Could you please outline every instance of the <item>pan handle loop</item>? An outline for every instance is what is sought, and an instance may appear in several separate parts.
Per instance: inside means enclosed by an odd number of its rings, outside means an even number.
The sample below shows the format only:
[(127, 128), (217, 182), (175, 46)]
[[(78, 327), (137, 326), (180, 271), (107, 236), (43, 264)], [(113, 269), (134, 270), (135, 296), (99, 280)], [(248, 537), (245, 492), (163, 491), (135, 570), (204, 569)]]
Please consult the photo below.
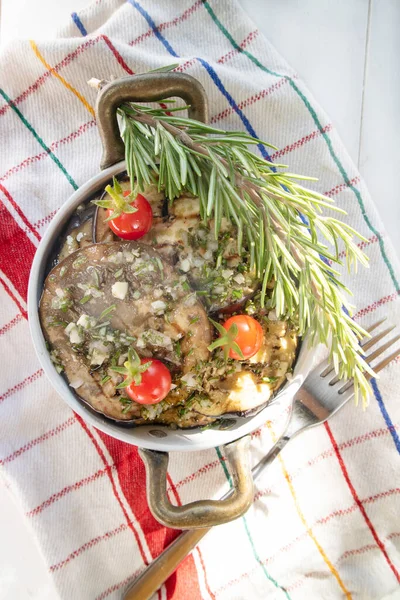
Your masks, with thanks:
[(105, 85), (98, 95), (96, 103), (96, 118), (99, 132), (103, 147), (103, 153), (101, 161), (101, 170), (125, 159), (124, 144), (121, 138), (117, 118), (117, 108), (125, 102), (152, 102), (174, 97), (182, 98), (190, 107), (188, 111), (190, 118), (207, 123), (208, 119), (208, 103), (206, 93), (199, 81), (188, 75), (181, 73), (151, 73), (120, 78)]
[(251, 437), (246, 436), (236, 441), (228, 444), (224, 448), (229, 463), (232, 479), (233, 493), (224, 500), (199, 500), (180, 506), (171, 505), (167, 495), (167, 471), (169, 459), (169, 453), (139, 448), (139, 453), (145, 465), (147, 482), (147, 501), (153, 516), (161, 523), (169, 528), (184, 529), (192, 529), (207, 528), (229, 522), (243, 515), (253, 502), (254, 492), (254, 485), (251, 471), (249, 445)]

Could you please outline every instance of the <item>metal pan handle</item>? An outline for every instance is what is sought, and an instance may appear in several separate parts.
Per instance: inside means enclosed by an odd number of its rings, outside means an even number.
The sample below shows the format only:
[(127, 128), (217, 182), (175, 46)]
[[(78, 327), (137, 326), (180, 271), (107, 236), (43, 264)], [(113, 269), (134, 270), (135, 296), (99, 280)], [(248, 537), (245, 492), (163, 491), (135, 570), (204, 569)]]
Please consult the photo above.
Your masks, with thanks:
[(121, 138), (117, 118), (117, 108), (125, 102), (148, 102), (159, 101), (172, 97), (182, 98), (190, 107), (188, 112), (191, 118), (207, 123), (208, 119), (208, 103), (206, 93), (201, 84), (194, 78), (186, 74), (170, 73), (153, 73), (124, 77), (108, 83), (103, 87), (98, 95), (96, 103), (96, 118), (99, 132), (103, 147), (103, 153), (100, 166), (102, 170), (124, 159), (125, 155), (123, 142)]
[(147, 482), (147, 501), (153, 516), (161, 523), (169, 528), (182, 529), (192, 529), (207, 528), (229, 522), (243, 515), (253, 502), (254, 492), (254, 485), (251, 471), (249, 447), (251, 436), (246, 436), (236, 441), (228, 444), (224, 448), (229, 463), (234, 491), (226, 500), (199, 500), (180, 506), (171, 505), (167, 495), (167, 471), (169, 459), (169, 453), (151, 450), (139, 449), (139, 453), (145, 465)]

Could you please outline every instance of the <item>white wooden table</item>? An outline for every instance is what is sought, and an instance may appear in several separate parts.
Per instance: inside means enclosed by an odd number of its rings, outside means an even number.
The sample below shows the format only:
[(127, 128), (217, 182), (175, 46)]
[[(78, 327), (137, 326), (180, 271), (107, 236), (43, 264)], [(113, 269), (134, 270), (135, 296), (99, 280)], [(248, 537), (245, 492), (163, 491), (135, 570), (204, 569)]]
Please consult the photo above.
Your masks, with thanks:
[[(400, 0), (289, 0), (240, 0), (241, 4), (256, 24), (305, 81), (317, 100), (331, 117), (332, 122), (339, 132), (353, 160), (358, 166), (379, 209), (382, 221), (400, 256), (400, 206), (397, 177), (400, 163), (400, 69), (398, 65), (400, 53)], [(53, 599), (57, 597), (35, 542), (17, 507), (6, 489), (0, 485), (0, 600)], [(69, 18), (71, 12), (78, 11), (89, 4), (91, 0), (0, 0), (0, 46), (15, 38), (27, 38), (42, 39), (50, 36)]]

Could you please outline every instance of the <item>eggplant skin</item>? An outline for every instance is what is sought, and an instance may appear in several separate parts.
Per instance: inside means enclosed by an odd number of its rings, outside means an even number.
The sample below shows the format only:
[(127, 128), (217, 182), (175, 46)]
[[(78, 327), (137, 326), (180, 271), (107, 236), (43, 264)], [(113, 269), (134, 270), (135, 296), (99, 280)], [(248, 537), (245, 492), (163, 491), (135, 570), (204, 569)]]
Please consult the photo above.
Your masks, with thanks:
[[(175, 378), (191, 371), (199, 361), (208, 361), (210, 354), (207, 348), (211, 340), (210, 324), (202, 305), (190, 291), (186, 279), (155, 251), (136, 242), (114, 242), (87, 246), (68, 256), (50, 272), (46, 280), (39, 310), (42, 329), (49, 344), (53, 362), (64, 369), (65, 375), (77, 394), (97, 411), (112, 419), (123, 421), (141, 420), (145, 412), (148, 421), (156, 422), (159, 408), (143, 406), (129, 400), (123, 390), (116, 390), (116, 385), (122, 381), (122, 376), (110, 370), (110, 362), (119, 352), (120, 365), (132, 343), (141, 355), (157, 358), (167, 364)], [(173, 389), (163, 402), (162, 409), (167, 409), (172, 404), (184, 402), (190, 391), (185, 389)], [(116, 282), (128, 284), (126, 296), (121, 300), (112, 294)], [(164, 306), (162, 314), (157, 313), (160, 306)], [(106, 309), (110, 313), (101, 317)], [(164, 318), (168, 307), (168, 319)]]
[[(163, 192), (158, 191), (154, 184), (146, 188), (143, 194), (151, 204), (153, 212), (153, 224), (150, 232), (141, 238), (140, 242), (150, 246), (175, 263), (179, 269), (187, 274), (192, 287), (202, 293), (202, 300), (209, 312), (229, 314), (241, 309), (259, 288), (259, 281), (248, 272), (242, 273), (242, 268), (246, 261), (246, 255), (239, 256), (237, 249), (237, 231), (230, 221), (224, 218), (222, 222), (219, 245), (214, 236), (214, 222), (211, 220), (206, 227), (200, 217), (200, 208), (199, 199), (187, 194), (177, 198), (169, 207)], [(116, 239), (105, 221), (107, 215), (105, 209), (98, 209), (95, 218), (95, 233), (93, 241), (102, 242)], [(217, 267), (218, 253), (218, 244), (221, 248), (224, 267)], [(121, 179), (121, 185), (124, 190), (130, 189), (129, 179)], [(231, 274), (229, 280), (221, 276), (221, 270)], [(165, 215), (165, 205), (168, 211)]]
[[(278, 389), (286, 382), (286, 375), (294, 364), (298, 339), (296, 329), (290, 322), (277, 320), (272, 311), (268, 316), (265, 310), (253, 316), (261, 322), (264, 332), (264, 342), (258, 354), (247, 361), (221, 361), (219, 350), (211, 354), (207, 348), (215, 335), (206, 313), (218, 320), (224, 315), (241, 312), (257, 290), (260, 284), (241, 268), (246, 261), (237, 255), (235, 231), (231, 223), (223, 220), (219, 244), (213, 238), (213, 222), (206, 227), (200, 222), (198, 198), (182, 196), (165, 212), (166, 202), (163, 194), (152, 185), (144, 193), (153, 207), (153, 229), (137, 243), (118, 240), (104, 221), (105, 209), (98, 209), (96, 222), (86, 221), (70, 231), (59, 255), (59, 263), (47, 277), (39, 310), (43, 330), (56, 366), (64, 369), (64, 374), (81, 400), (94, 411), (124, 426), (156, 424), (183, 429), (217, 425), (225, 415), (248, 417), (256, 414), (271, 402)], [(174, 387), (164, 401), (153, 407), (144, 406), (130, 401), (123, 390), (115, 390), (123, 377), (111, 371), (108, 356), (101, 365), (91, 364), (92, 343), (91, 330), (80, 330), (84, 341), (72, 347), (64, 328), (71, 323), (75, 325), (83, 314), (93, 320), (95, 334), (101, 331), (100, 314), (115, 303), (116, 307), (103, 321), (109, 321), (106, 332), (117, 339), (109, 344), (111, 354), (120, 353), (119, 366), (130, 345), (134, 345), (140, 356), (152, 356), (161, 360), (170, 368)], [(118, 281), (128, 282), (129, 293), (124, 300), (112, 296), (112, 284)], [(144, 257), (144, 262), (155, 265), (153, 270), (135, 274), (131, 265)], [(100, 278), (98, 293), (86, 300), (88, 282), (97, 285), (93, 278), (94, 270)], [(167, 315), (153, 313), (152, 304), (160, 300), (169, 306)], [(65, 293), (66, 306), (57, 306), (57, 299)], [(216, 267), (216, 256), (222, 249), (222, 266)], [(129, 189), (129, 181), (122, 177), (122, 188)], [(94, 230), (96, 244), (91, 244), (90, 228)], [(231, 294), (234, 288), (241, 291), (241, 297)], [(96, 341), (102, 351), (106, 350), (102, 342)], [(223, 294), (215, 293), (218, 287), (223, 289)]]

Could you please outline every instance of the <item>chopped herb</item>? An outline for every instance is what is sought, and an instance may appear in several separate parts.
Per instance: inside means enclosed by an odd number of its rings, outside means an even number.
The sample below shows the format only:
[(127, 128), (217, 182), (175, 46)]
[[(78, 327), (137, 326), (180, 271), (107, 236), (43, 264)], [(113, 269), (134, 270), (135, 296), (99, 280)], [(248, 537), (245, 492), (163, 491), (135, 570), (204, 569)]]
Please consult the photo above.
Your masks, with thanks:
[(148, 269), (148, 265), (146, 264), (141, 264), (143, 265), (139, 265), (139, 266), (134, 272), (135, 275), (137, 276), (143, 271)]
[(116, 309), (116, 304), (114, 304), (103, 310), (99, 318), (100, 321), (110, 314), (110, 313)]
[(115, 354), (112, 356), (111, 360), (111, 364), (112, 366), (116, 366), (118, 364), (118, 360), (122, 353), (122, 352), (121, 348), (120, 350), (117, 350)]
[(243, 296), (243, 291), (239, 289), (236, 289), (232, 290), (232, 298), (239, 299), (241, 299)]
[(60, 305), (60, 308), (63, 313), (67, 312), (70, 307), (72, 306), (72, 302), (65, 302)]
[(186, 280), (182, 282), (182, 288), (186, 291), (190, 291), (190, 287), (187, 281)]
[(156, 264), (158, 267), (161, 274), (161, 279), (163, 279), (164, 269), (163, 265), (159, 257), (156, 257), (155, 260)]
[(199, 321), (200, 317), (198, 316), (196, 316), (192, 318), (189, 322), (191, 324), (193, 324)]
[(179, 358), (180, 358), (182, 353), (181, 352), (181, 347), (180, 340), (179, 340), (175, 342), (174, 347), (175, 352), (178, 357)]
[(100, 277), (98, 272), (96, 268), (93, 268), (92, 271), (93, 278), (94, 280), (95, 287), (98, 291), (100, 288)]
[(65, 321), (51, 321), (53, 322), (49, 322), (49, 326), (55, 327), (58, 326), (67, 327), (68, 323)]
[(123, 268), (119, 269), (119, 270), (115, 272), (115, 277), (120, 277), (123, 273)]
[(111, 377), (107, 375), (105, 376), (101, 379), (100, 384), (103, 385), (112, 379), (111, 378)]
[(131, 402), (125, 406), (122, 410), (122, 414), (126, 414), (128, 412), (132, 405), (132, 402)]
[(83, 265), (87, 260), (86, 256), (82, 255), (83, 256), (79, 256), (72, 264), (73, 268), (76, 269)]
[(68, 268), (64, 265), (60, 270), (60, 277), (63, 277), (64, 276), (67, 269)]
[(187, 356), (189, 356), (194, 352), (194, 348), (191, 348), (189, 352), (188, 351)]
[(106, 321), (97, 324), (90, 328), (92, 330), (100, 329), (101, 328), (105, 326), (110, 324), (110, 321)]
[(80, 304), (84, 304), (91, 300), (92, 298), (91, 294), (89, 294), (85, 295), (80, 301)]
[(191, 330), (189, 330), (186, 335), (187, 338), (191, 338), (193, 335), (193, 331)]
[(262, 380), (263, 382), (268, 383), (275, 383), (278, 379), (278, 377), (263, 377)]

